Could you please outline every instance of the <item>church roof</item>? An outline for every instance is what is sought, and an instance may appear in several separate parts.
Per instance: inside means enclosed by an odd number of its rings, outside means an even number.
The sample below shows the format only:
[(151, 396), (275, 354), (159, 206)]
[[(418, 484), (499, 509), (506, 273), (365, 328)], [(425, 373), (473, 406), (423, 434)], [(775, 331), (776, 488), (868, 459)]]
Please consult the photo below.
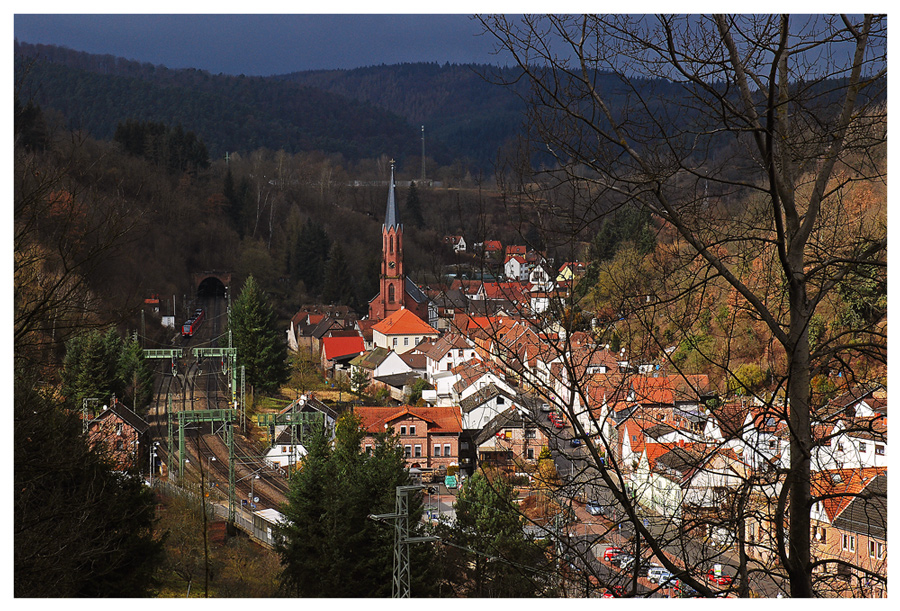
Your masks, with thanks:
[(401, 225), (397, 208), (395, 195), (394, 172), (393, 163), (391, 169), (391, 174), (385, 219), (385, 228), (389, 229), (392, 227)]

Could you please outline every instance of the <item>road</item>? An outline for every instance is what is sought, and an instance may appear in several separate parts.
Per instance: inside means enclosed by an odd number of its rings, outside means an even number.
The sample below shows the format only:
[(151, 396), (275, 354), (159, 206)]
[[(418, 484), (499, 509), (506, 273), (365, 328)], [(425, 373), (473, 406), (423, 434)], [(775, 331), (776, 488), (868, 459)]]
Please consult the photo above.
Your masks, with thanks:
[[(537, 417), (538, 422), (552, 433), (549, 444), (557, 471), (562, 481), (560, 498), (568, 500), (574, 520), (565, 526), (570, 537), (577, 537), (601, 556), (607, 545), (615, 545), (632, 550), (634, 527), (615, 502), (613, 492), (606, 486), (585, 447), (571, 447), (573, 432), (569, 425), (558, 430), (550, 421), (546, 413), (540, 412)], [(664, 542), (663, 550), (669, 560), (679, 567), (696, 567), (701, 569), (700, 581), (710, 589), (711, 593), (726, 590), (706, 581), (703, 575), (716, 564), (722, 564), (725, 574), (734, 575), (737, 567), (736, 554), (707, 540), (685, 537), (671, 520), (661, 516), (649, 515), (644, 520), (644, 525), (657, 540)], [(769, 575), (755, 573), (750, 576), (750, 589), (758, 596), (775, 597), (781, 590)], [(592, 516), (584, 509), (587, 500), (596, 500), (602, 505), (604, 516)], [(651, 582), (640, 580), (646, 585), (639, 587), (637, 595), (663, 596)], [(588, 561), (587, 568), (599, 579), (608, 579), (611, 575), (605, 570), (600, 571), (594, 563)], [(614, 566), (607, 568), (618, 571)], [(632, 583), (629, 575), (627, 582)]]

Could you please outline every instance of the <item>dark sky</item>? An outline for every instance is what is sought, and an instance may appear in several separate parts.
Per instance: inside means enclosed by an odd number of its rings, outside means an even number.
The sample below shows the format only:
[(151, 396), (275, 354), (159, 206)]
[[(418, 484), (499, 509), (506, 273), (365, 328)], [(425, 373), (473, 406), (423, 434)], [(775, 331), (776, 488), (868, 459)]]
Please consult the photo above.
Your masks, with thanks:
[(267, 75), (312, 69), (345, 68), (405, 62), (434, 61), (441, 63), (506, 63), (491, 54), (492, 42), (479, 34), (481, 26), (466, 14), (436, 15), (340, 14), (336, 15), (262, 14), (136, 14), (120, 15), (78, 14), (15, 14), (14, 35), (21, 42), (59, 45), (91, 53), (112, 55), (173, 68), (199, 68), (213, 73)]

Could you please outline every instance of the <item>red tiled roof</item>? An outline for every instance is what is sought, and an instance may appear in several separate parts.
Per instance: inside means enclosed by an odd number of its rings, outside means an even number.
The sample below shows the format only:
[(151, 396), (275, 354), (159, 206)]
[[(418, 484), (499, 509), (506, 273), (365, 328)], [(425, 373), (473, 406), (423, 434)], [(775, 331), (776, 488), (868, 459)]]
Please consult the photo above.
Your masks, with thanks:
[(362, 337), (357, 335), (352, 337), (326, 337), (322, 339), (322, 349), (327, 360), (331, 360), (345, 356), (359, 354), (365, 352), (365, 345)]
[(374, 434), (384, 432), (385, 426), (402, 419), (416, 418), (429, 423), (429, 432), (458, 433), (462, 432), (461, 413), (459, 407), (444, 407), (391, 406), (387, 407), (355, 407), (353, 412), (360, 417), (363, 429), (369, 433)]
[(834, 520), (874, 478), (887, 472), (887, 467), (869, 467), (871, 468), (826, 470), (812, 473), (810, 491), (813, 497), (819, 496), (836, 495), (820, 500), (830, 521)]
[(500, 251), (502, 248), (501, 242), (496, 240), (490, 240), (484, 242), (484, 251), (487, 252)]
[(386, 335), (439, 334), (436, 330), (421, 319), (410, 310), (404, 308), (395, 312), (372, 327), (374, 330)]

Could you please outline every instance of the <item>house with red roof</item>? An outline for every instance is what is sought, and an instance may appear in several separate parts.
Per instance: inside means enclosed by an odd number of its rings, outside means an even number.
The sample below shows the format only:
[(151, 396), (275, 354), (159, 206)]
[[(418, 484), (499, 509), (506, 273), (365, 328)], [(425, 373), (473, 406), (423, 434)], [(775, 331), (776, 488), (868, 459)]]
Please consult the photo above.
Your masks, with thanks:
[[(887, 552), (887, 467), (856, 469), (836, 469), (813, 473), (811, 479), (811, 491), (813, 503), (810, 516), (812, 529), (811, 554), (818, 559), (833, 558), (850, 564), (826, 563), (817, 568), (816, 577), (830, 582), (832, 591), (846, 597), (871, 597), (878, 598), (886, 596)], [(874, 573), (884, 579), (873, 579), (863, 571)]]
[(402, 450), (404, 458), (408, 467), (433, 472), (445, 471), (448, 466), (459, 465), (459, 438), (462, 431), (460, 411), (458, 407), (421, 407), (408, 405), (397, 407), (354, 407), (354, 413), (360, 417), (365, 435), (361, 443), (366, 452), (372, 451), (376, 444), (375, 436), (391, 429), (399, 436), (397, 443)]
[(332, 377), (340, 372), (349, 376), (350, 361), (366, 351), (363, 338), (358, 335), (341, 337), (324, 337), (321, 341), (320, 363), (324, 371)]
[(374, 347), (384, 347), (399, 354), (407, 352), (416, 347), (425, 338), (439, 338), (439, 332), (410, 310), (403, 307), (372, 326)]

